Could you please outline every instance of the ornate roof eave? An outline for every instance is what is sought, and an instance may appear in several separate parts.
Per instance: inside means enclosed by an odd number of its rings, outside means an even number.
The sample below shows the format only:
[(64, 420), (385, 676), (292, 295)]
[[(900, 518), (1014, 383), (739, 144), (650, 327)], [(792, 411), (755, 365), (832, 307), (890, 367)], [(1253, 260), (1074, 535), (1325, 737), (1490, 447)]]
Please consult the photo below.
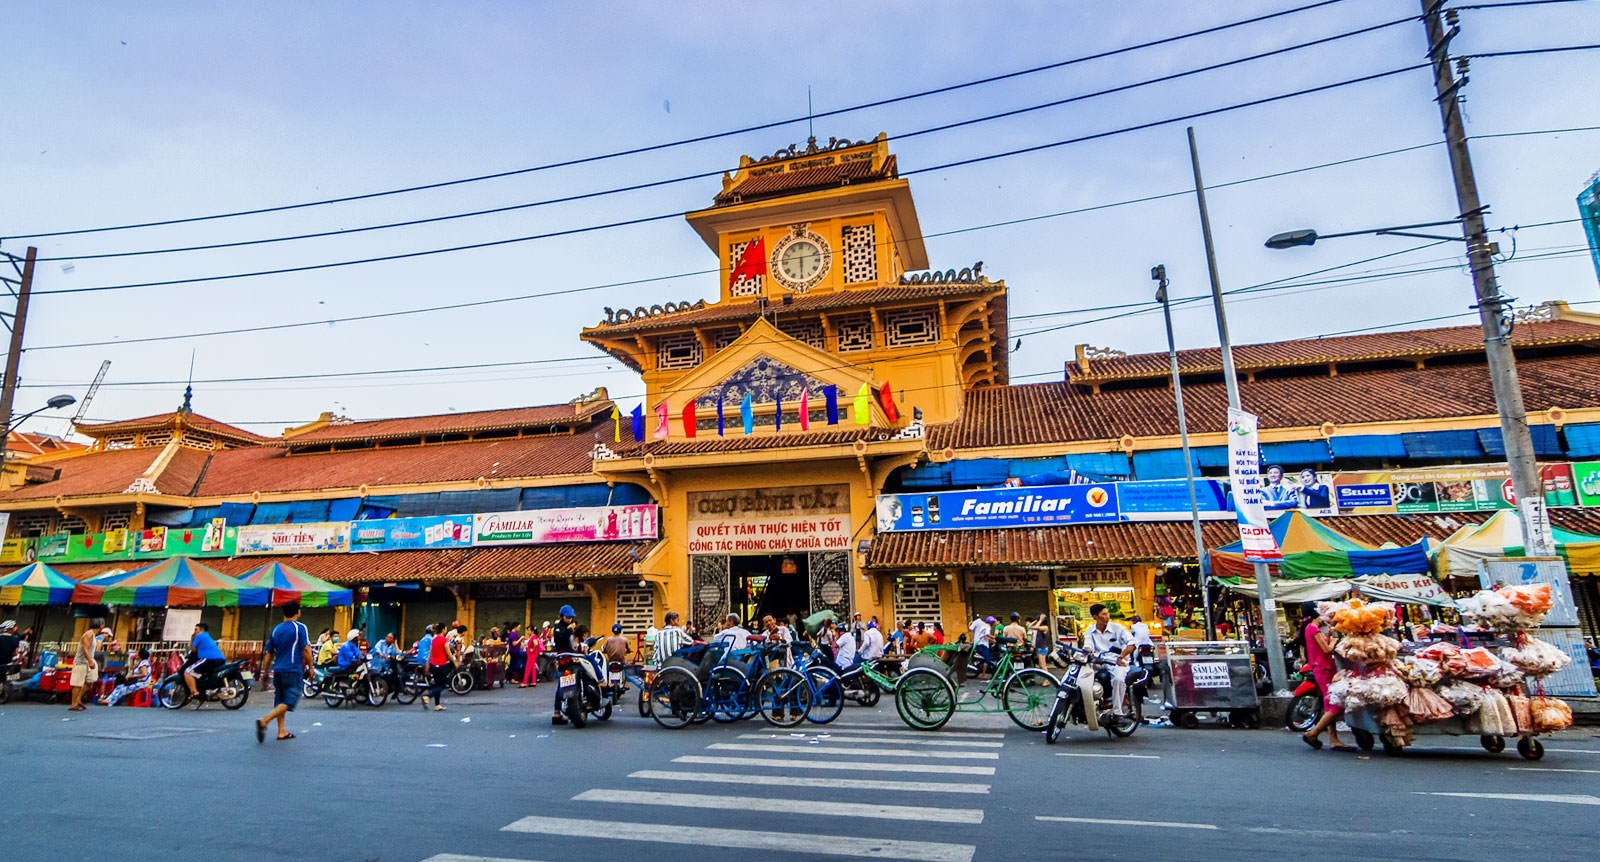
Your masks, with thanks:
[[(597, 458), (594, 463), (595, 473), (603, 477), (671, 470), (715, 468), (756, 464), (771, 466), (774, 447), (764, 446), (759, 448), (716, 450), (665, 455), (657, 455), (651, 452), (623, 457)], [(879, 429), (879, 440), (807, 444), (803, 442), (804, 434), (781, 435), (784, 443), (781, 447), (784, 460), (810, 462), (836, 460), (856, 460), (924, 453), (925, 443), (921, 437), (899, 437), (901, 432), (893, 429)]]

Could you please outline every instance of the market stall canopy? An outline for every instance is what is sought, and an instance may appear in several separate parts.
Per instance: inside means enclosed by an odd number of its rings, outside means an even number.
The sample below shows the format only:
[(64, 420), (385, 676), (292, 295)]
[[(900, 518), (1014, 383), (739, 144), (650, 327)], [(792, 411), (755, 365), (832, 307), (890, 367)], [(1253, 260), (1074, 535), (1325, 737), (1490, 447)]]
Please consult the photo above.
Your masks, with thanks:
[(239, 580), (253, 587), (268, 588), (271, 592), (270, 604), (280, 606), (290, 601), (299, 601), (305, 607), (350, 606), (353, 600), (352, 591), (289, 566), (274, 562), (249, 571), (240, 576)]
[(101, 575), (82, 582), (76, 586), (72, 599), (76, 603), (156, 607), (216, 607), (261, 606), (267, 605), (272, 591), (268, 588), (252, 586), (187, 558), (175, 557), (129, 572)]
[[(1358, 542), (1299, 512), (1290, 512), (1275, 519), (1269, 527), (1284, 555), (1283, 561), (1270, 567), (1274, 576), (1290, 579), (1321, 578), (1347, 578), (1371, 575), (1399, 575), (1422, 574), (1430, 571), (1427, 538), (1406, 546), (1377, 548)], [(1215, 577), (1253, 577), (1253, 565), (1244, 559), (1240, 542), (1209, 551), (1210, 570)]]
[[(1493, 558), (1523, 555), (1522, 528), (1520, 516), (1515, 510), (1501, 510), (1482, 524), (1464, 526), (1443, 541), (1431, 551), (1439, 578), (1459, 577), (1477, 579), (1481, 561)], [(1579, 573), (1600, 574), (1600, 537), (1552, 527), (1558, 554), (1567, 559), (1569, 571)]]
[[(1429, 573), (1412, 575), (1375, 575), (1335, 578), (1273, 579), (1272, 586), (1275, 599), (1284, 603), (1332, 600), (1358, 589), (1363, 598), (1409, 604), (1424, 604), (1442, 607), (1452, 606), (1453, 600)], [(1254, 598), (1258, 595), (1255, 580), (1218, 579), (1223, 588)]]
[(77, 582), (40, 561), (36, 562), (0, 578), (0, 605), (65, 605), (70, 603)]

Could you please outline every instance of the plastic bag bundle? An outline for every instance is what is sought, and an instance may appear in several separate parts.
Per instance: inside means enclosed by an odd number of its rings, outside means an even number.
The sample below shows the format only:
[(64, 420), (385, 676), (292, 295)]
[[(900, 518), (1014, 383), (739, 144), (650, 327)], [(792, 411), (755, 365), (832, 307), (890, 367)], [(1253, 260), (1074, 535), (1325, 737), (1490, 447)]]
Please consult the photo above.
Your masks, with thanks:
[(1399, 677), (1390, 672), (1379, 672), (1366, 675), (1352, 675), (1343, 681), (1344, 685), (1341, 690), (1338, 683), (1330, 687), (1330, 697), (1342, 692), (1342, 701), (1346, 709), (1366, 709), (1371, 710), (1398, 704), (1404, 700), (1409, 689)]
[(1431, 688), (1421, 687), (1412, 687), (1404, 700), (1404, 708), (1414, 723), (1428, 723), (1449, 718), (1456, 714), (1452, 705)]
[(1551, 610), (1553, 601), (1550, 584), (1539, 584), (1526, 586), (1508, 586), (1497, 589), (1496, 593), (1507, 600), (1522, 613), (1529, 616), (1543, 616)]
[(1552, 697), (1535, 697), (1530, 700), (1530, 711), (1533, 731), (1541, 733), (1560, 731), (1572, 725), (1573, 719), (1570, 707), (1562, 700)]
[(1438, 694), (1453, 707), (1457, 715), (1469, 715), (1476, 712), (1480, 707), (1485, 693), (1481, 686), (1465, 681), (1456, 680), (1445, 683), (1438, 688)]
[(1433, 686), (1439, 684), (1442, 678), (1442, 671), (1438, 662), (1423, 658), (1412, 657), (1400, 659), (1393, 664), (1393, 668), (1412, 688)]
[(1572, 660), (1570, 656), (1558, 648), (1538, 638), (1529, 637), (1522, 646), (1505, 649), (1500, 653), (1503, 659), (1530, 677), (1539, 679), (1561, 670), (1570, 664)]
[(1326, 603), (1318, 607), (1332, 619), (1335, 629), (1344, 635), (1377, 634), (1390, 626), (1394, 618), (1394, 604), (1385, 602), (1367, 603), (1360, 599), (1353, 599), (1346, 602)]
[(1507, 693), (1505, 697), (1518, 732), (1523, 733), (1532, 732), (1531, 705), (1529, 700), (1526, 696), (1515, 693)]
[(1517, 734), (1517, 724), (1505, 695), (1494, 689), (1484, 689), (1481, 706), (1477, 713), (1477, 730), (1481, 735), (1502, 736), (1513, 736)]
[(1489, 684), (1503, 691), (1508, 691), (1523, 688), (1528, 678), (1521, 670), (1508, 664), (1503, 664), (1501, 668), (1492, 678), (1488, 680)]
[(1453, 656), (1446, 659), (1442, 665), (1451, 675), (1466, 679), (1490, 680), (1498, 676), (1502, 669), (1502, 663), (1488, 649), (1481, 647), (1460, 650)]
[(1395, 743), (1403, 747), (1414, 743), (1415, 735), (1412, 729), (1412, 722), (1403, 705), (1384, 707), (1377, 715), (1378, 722), (1382, 727), (1384, 734)]
[(1481, 627), (1500, 631), (1515, 630), (1521, 612), (1507, 598), (1493, 591), (1481, 591), (1474, 595), (1457, 601), (1460, 612)]
[(1398, 655), (1400, 644), (1396, 639), (1380, 634), (1357, 634), (1343, 637), (1335, 647), (1335, 651), (1339, 656), (1356, 663), (1369, 666), (1388, 664)]

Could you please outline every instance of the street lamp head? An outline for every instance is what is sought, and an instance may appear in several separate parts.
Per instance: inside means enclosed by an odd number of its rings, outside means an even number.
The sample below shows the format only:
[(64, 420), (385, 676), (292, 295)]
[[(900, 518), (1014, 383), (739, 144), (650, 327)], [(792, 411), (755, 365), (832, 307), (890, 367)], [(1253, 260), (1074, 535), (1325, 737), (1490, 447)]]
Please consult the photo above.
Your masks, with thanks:
[(1282, 249), (1300, 246), (1310, 246), (1315, 244), (1319, 237), (1317, 232), (1312, 229), (1303, 229), (1276, 234), (1269, 238), (1265, 244), (1268, 249)]
[(62, 409), (77, 402), (74, 396), (65, 394), (61, 394), (50, 398), (47, 402), (48, 409)]

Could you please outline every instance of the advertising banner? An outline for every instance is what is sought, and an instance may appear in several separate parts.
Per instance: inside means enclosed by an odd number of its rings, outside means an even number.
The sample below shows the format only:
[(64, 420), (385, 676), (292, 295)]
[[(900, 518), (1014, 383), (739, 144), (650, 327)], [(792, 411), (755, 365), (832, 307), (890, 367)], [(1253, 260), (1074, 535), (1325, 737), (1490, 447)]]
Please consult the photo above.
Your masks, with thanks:
[(1252, 562), (1268, 562), (1280, 560), (1282, 556), (1271, 533), (1261, 485), (1258, 434), (1258, 417), (1241, 410), (1230, 408), (1228, 415), (1229, 467), (1244, 558)]
[(100, 533), (68, 535), (64, 534), (39, 540), (37, 555), (40, 560), (50, 563), (92, 562), (162, 559), (175, 556), (225, 556), (234, 554), (235, 531), (227, 528), (221, 519), (214, 519), (203, 527), (183, 528), (157, 526), (137, 532), (121, 528)]
[[(1185, 520), (1190, 517), (1191, 509), (1187, 479), (1174, 480), (1148, 480), (1116, 483), (1115, 493), (1121, 521), (1158, 521)], [(1195, 501), (1201, 520), (1220, 520), (1233, 518), (1233, 510), (1226, 483), (1215, 479), (1195, 478)]]
[(517, 512), (481, 514), (473, 516), (471, 543), (476, 546), (518, 544), (534, 544), (585, 541), (611, 541), (652, 539), (657, 537), (658, 525), (657, 505), (652, 504), (639, 505), (533, 510)]
[(0, 549), (0, 563), (7, 564), (24, 564), (33, 562), (35, 555), (36, 540), (19, 538), (17, 539), (5, 539), (3, 545)]
[(360, 521), (351, 522), (350, 544), (353, 551), (377, 551), (419, 549), (459, 548), (471, 547), (473, 535), (473, 517), (468, 514), (448, 517), (418, 517)]
[[(1513, 507), (1516, 502), (1506, 464), (1489, 464), (1363, 472), (1340, 472), (1332, 477), (1335, 504), (1342, 514), (1424, 513), (1493, 510)], [(1574, 465), (1563, 463), (1539, 464), (1539, 471), (1547, 506), (1566, 507), (1579, 505), (1580, 489), (1575, 477)]]
[(241, 555), (329, 553), (349, 551), (350, 522), (322, 523), (241, 526), (237, 528), (236, 553)]
[(966, 576), (966, 588), (971, 591), (998, 591), (1043, 590), (1051, 588), (1050, 572), (1041, 571), (996, 570), (994, 571), (969, 571)]
[(849, 486), (842, 484), (758, 488), (730, 491), (688, 493), (689, 554), (769, 554), (808, 551), (848, 550), (852, 536)]
[(1574, 483), (1578, 495), (1579, 505), (1587, 507), (1600, 507), (1600, 462), (1587, 462), (1570, 464), (1573, 475)]
[[(926, 494), (888, 495), (877, 498), (877, 528), (883, 532), (908, 530), (1001, 528), (1115, 521), (1120, 520), (1115, 483), (983, 489)], [(1186, 489), (1183, 510), (1188, 510)]]

